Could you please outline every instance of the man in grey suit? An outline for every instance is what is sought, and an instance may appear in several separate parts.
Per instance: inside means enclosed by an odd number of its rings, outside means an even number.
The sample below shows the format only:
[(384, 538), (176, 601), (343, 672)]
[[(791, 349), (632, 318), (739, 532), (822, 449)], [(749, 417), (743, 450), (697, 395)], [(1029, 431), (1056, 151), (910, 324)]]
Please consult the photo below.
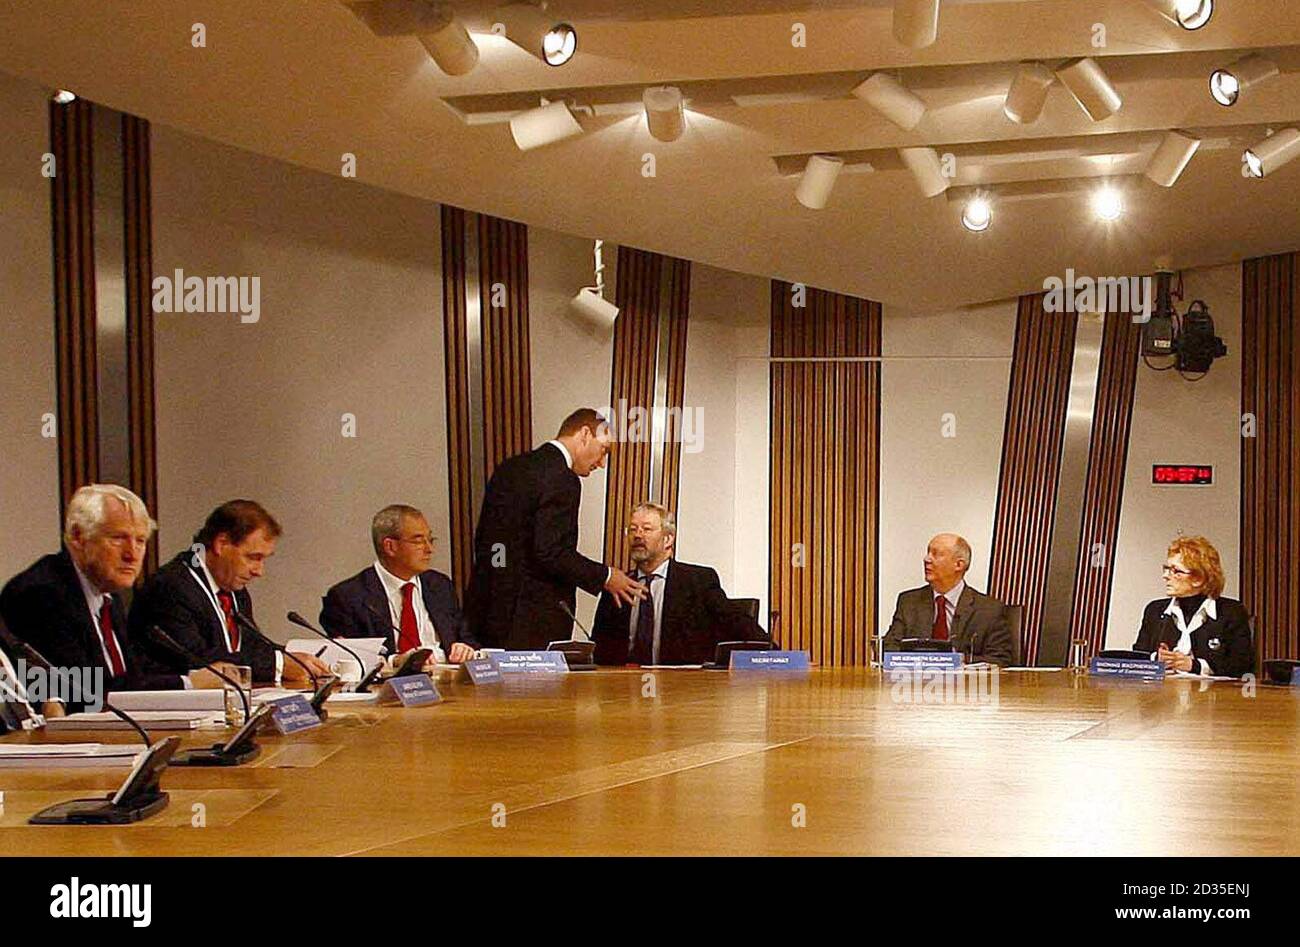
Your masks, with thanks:
[(966, 585), (965, 576), (971, 561), (971, 549), (966, 540), (956, 534), (939, 534), (930, 541), (924, 561), (925, 586), (905, 591), (898, 596), (895, 614), (883, 643), (884, 651), (900, 650), (902, 640), (908, 638), (930, 638), (951, 640), (955, 650), (964, 654), (970, 663), (985, 662), (1005, 666), (1011, 664), (1012, 654), (1011, 634), (1003, 603)]

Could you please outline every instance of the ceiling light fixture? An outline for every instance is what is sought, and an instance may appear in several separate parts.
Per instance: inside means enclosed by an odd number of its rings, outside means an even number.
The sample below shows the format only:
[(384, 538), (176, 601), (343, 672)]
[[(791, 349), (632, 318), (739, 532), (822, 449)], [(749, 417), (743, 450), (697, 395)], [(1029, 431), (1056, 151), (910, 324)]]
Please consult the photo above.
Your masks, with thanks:
[(1100, 122), (1119, 111), (1122, 106), (1122, 99), (1102, 68), (1092, 58), (1082, 58), (1068, 62), (1056, 70), (1056, 74), (1078, 103), (1094, 122)]
[(577, 33), (575, 28), (567, 22), (558, 22), (547, 16), (543, 10), (529, 3), (514, 3), (499, 8), (495, 15), (508, 39), (526, 51), (552, 66), (562, 66), (572, 58), (577, 49)]
[(565, 102), (558, 101), (544, 104), (539, 107), (518, 113), (510, 118), (509, 123), (512, 136), (518, 148), (523, 152), (557, 142), (581, 134), (583, 129)]
[(991, 205), (988, 199), (981, 196), (973, 197), (964, 207), (961, 220), (964, 227), (970, 232), (979, 233), (988, 229), (991, 223)]
[(1244, 153), (1244, 159), (1247, 170), (1251, 177), (1262, 178), (1273, 171), (1300, 156), (1300, 131), (1295, 128), (1286, 128), (1270, 136)]
[(53, 102), (60, 105), (65, 105), (70, 103), (76, 99), (76, 95), (72, 92), (67, 90), (58, 90), (52, 97)]
[(1124, 204), (1122, 196), (1113, 186), (1106, 185), (1094, 193), (1092, 197), (1092, 207), (1097, 217), (1106, 222), (1114, 222), (1122, 216), (1124, 209)]
[(1146, 177), (1162, 187), (1169, 188), (1175, 184), (1200, 146), (1202, 140), (1171, 130), (1166, 135), (1152, 156), (1144, 172)]
[(604, 298), (603, 259), (603, 240), (596, 240), (594, 244), (595, 273), (595, 285), (580, 289), (570, 302), (570, 306), (573, 311), (596, 328), (606, 330), (613, 326), (619, 311), (618, 307)]
[(836, 181), (843, 168), (843, 159), (837, 156), (814, 154), (809, 157), (795, 193), (798, 202), (809, 209), (820, 210), (826, 206)]
[(646, 114), (647, 126), (652, 136), (659, 141), (672, 142), (681, 137), (685, 128), (684, 103), (680, 89), (672, 86), (646, 88), (643, 94), (643, 106)]
[(925, 102), (887, 74), (878, 72), (872, 75), (852, 90), (853, 95), (871, 105), (892, 123), (905, 130), (913, 130), (925, 114), (926, 108)]
[(1004, 104), (1003, 112), (1009, 120), (1022, 124), (1034, 123), (1040, 116), (1055, 76), (1047, 67), (1037, 62), (1022, 62), (1019, 67), (1017, 73), (1010, 86)]
[(949, 180), (943, 173), (942, 164), (937, 151), (930, 147), (900, 148), (898, 152), (904, 164), (912, 174), (925, 197), (932, 198), (945, 192), (949, 185)]
[(1210, 78), (1210, 88), (1212, 96), (1219, 104), (1230, 107), (1236, 103), (1241, 92), (1250, 87), (1279, 74), (1279, 70), (1276, 63), (1257, 54), (1249, 54), (1239, 59), (1227, 67), (1214, 70)]
[(924, 48), (934, 43), (937, 38), (940, 0), (895, 0), (893, 16), (893, 32), (896, 39), (901, 43), (912, 48)]
[(479, 61), (479, 50), (462, 22), (447, 9), (443, 15), (443, 24), (419, 35), (419, 40), (439, 68), (448, 75), (457, 76), (469, 73)]
[(1186, 30), (1196, 30), (1206, 25), (1212, 17), (1214, 9), (1213, 0), (1147, 0), (1148, 4), (1162, 14), (1165, 18)]

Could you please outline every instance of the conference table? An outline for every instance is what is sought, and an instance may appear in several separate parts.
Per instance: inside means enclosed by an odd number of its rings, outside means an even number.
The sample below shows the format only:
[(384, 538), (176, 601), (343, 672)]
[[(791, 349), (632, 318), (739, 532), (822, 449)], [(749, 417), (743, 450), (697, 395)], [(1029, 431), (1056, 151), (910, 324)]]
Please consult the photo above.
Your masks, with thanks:
[[(1, 770), (0, 855), (330, 855), (757, 854), (1078, 855), (1295, 854), (1300, 844), (1300, 702), (1294, 689), (1181, 679), (1150, 682), (1095, 678), (1069, 671), (1002, 671), (959, 696), (899, 683), (878, 669), (828, 668), (797, 674), (620, 668), (545, 677), (521, 676), (498, 684), (440, 683), (443, 703), (417, 708), (338, 705), (323, 726), (292, 736), (263, 735), (261, 756), (238, 769), (169, 769), (162, 779), (172, 804), (147, 822), (121, 827), (33, 827), (27, 816), (57, 800), (109, 792), (123, 779), (124, 769)], [(128, 741), (130, 734), (58, 734), (61, 741)], [(212, 744), (220, 732), (185, 733), (185, 746)], [(16, 733), (5, 740), (53, 739)]]

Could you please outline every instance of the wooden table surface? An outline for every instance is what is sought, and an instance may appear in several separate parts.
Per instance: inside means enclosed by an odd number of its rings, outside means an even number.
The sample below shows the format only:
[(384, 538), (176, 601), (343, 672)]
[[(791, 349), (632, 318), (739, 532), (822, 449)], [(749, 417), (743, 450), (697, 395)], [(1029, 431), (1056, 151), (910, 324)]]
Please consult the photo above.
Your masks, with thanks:
[[(442, 685), (445, 703), (420, 709), (338, 706), (325, 726), (294, 737), (263, 736), (261, 757), (251, 765), (227, 769), (169, 769), (163, 779), (171, 807), (145, 823), (124, 827), (35, 827), (24, 824), (33, 811), (64, 798), (110, 792), (126, 770), (1, 771), (0, 855), (856, 854), (1012, 854), (1087, 855), (1296, 854), (1300, 846), (1300, 696), (1292, 689), (1179, 680), (1151, 683), (1092, 679), (1065, 672), (1002, 672), (995, 689), (944, 700), (863, 669), (827, 669), (796, 676), (675, 670), (654, 672), (652, 697), (640, 671), (619, 669), (485, 686)], [(60, 735), (62, 741), (127, 740), (127, 734)], [(184, 745), (211, 744), (220, 733), (185, 734)]]

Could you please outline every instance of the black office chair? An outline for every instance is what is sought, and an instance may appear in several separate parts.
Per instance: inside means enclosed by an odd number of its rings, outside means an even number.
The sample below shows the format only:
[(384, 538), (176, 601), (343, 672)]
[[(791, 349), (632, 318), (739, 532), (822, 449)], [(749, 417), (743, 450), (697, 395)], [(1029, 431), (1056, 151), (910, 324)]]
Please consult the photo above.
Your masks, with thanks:
[(1004, 611), (1011, 634), (1012, 655), (1010, 667), (1021, 667), (1021, 653), (1022, 645), (1021, 640), (1024, 612), (1024, 605), (1009, 604), (1004, 606)]
[(731, 605), (751, 620), (758, 622), (759, 618), (760, 602), (759, 598), (734, 598), (729, 600)]

